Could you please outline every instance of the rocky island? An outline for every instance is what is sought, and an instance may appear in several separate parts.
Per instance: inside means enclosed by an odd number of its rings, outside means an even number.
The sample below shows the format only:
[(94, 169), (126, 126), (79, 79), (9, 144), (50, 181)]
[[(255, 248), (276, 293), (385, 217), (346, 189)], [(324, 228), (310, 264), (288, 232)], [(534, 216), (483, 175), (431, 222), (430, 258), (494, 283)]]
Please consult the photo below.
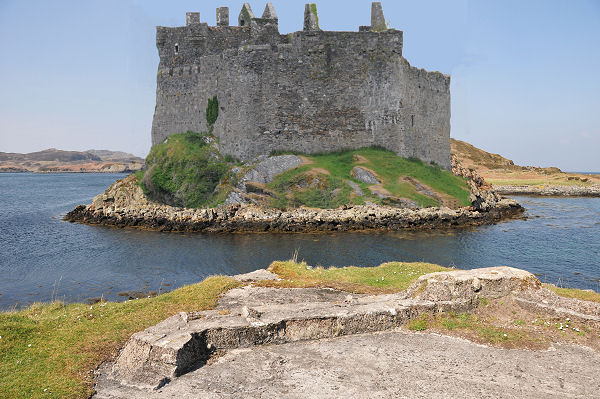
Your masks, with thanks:
[(238, 26), (229, 26), (229, 10), (225, 7), (217, 8), (217, 27), (201, 23), (199, 13), (187, 13), (185, 27), (157, 27), (156, 39), (160, 60), (157, 77), (157, 100), (152, 129), (152, 148), (143, 171), (116, 183), (87, 206), (79, 206), (65, 217), (68, 221), (172, 231), (238, 232), (243, 231), (291, 232), (429, 228), (480, 225), (519, 215), (524, 210), (513, 200), (503, 198), (457, 167), (451, 172), (450, 143), (450, 76), (412, 67), (402, 55), (403, 32), (388, 27), (380, 3), (372, 3), (370, 26), (361, 26), (358, 32), (326, 32), (319, 28), (316, 4), (305, 6), (304, 30), (284, 35), (278, 32), (278, 16), (269, 2), (259, 19), (246, 2), (237, 18)]
[[(292, 232), (423, 229), (446, 228), (486, 224), (521, 215), (523, 209), (516, 201), (502, 197), (486, 188), (483, 180), (457, 176), (437, 166), (425, 164), (421, 161), (404, 159), (388, 151), (375, 148), (320, 155), (277, 155), (260, 157), (248, 163), (228, 162), (218, 152), (216, 139), (191, 133), (171, 136), (166, 143), (155, 146), (148, 158), (146, 170), (116, 182), (104, 193), (97, 196), (90, 205), (81, 205), (66, 215), (67, 221), (166, 231), (224, 232)], [(160, 154), (170, 154), (162, 159)], [(184, 148), (183, 154), (176, 148)]]

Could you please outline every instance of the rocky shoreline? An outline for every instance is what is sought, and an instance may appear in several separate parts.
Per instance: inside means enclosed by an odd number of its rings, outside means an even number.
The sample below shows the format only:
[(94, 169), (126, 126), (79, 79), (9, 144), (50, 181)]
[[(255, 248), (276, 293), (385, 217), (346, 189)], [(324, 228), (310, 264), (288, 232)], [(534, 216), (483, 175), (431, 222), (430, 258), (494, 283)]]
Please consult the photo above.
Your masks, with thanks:
[(385, 206), (358, 206), (350, 205), (335, 209), (296, 208), (283, 210), (244, 204), (234, 204), (216, 208), (200, 209), (178, 208), (150, 201), (139, 186), (135, 176), (130, 176), (114, 183), (104, 193), (97, 196), (90, 205), (80, 205), (66, 215), (63, 220), (88, 224), (176, 232), (202, 232), (221, 233), (244, 232), (316, 232), (339, 231), (429, 229), (474, 226), (494, 223), (504, 219), (520, 217), (524, 210), (516, 201), (501, 197), (490, 191), (480, 191), (472, 183), (473, 195), (473, 206), (459, 209), (439, 208), (410, 209)]
[(504, 186), (498, 185), (494, 185), (493, 188), (498, 194), (507, 195), (520, 195), (543, 196), (570, 197), (600, 197), (600, 186), (596, 185), (592, 186), (566, 186), (562, 185), (537, 187), (539, 186), (518, 186), (508, 185)]

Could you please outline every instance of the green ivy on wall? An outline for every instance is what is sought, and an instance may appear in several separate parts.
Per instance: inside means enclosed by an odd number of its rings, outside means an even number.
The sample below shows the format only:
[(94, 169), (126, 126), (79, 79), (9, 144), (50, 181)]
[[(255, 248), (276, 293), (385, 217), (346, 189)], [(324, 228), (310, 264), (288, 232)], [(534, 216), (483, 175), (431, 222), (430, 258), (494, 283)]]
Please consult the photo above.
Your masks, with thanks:
[(219, 109), (219, 105), (218, 100), (216, 95), (211, 99), (210, 97), (208, 100), (208, 104), (206, 110), (206, 119), (210, 130), (212, 130), (212, 127), (216, 121), (218, 117)]

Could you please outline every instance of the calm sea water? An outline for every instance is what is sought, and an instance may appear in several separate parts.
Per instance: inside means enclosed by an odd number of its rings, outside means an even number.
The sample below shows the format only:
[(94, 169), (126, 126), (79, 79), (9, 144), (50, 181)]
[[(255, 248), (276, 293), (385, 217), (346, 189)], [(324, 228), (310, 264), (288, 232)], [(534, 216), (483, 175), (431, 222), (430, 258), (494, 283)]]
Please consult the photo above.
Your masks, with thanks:
[(212, 235), (150, 232), (73, 224), (61, 221), (62, 216), (77, 204), (90, 202), (93, 197), (122, 175), (94, 174), (0, 174), (0, 310), (25, 305), (34, 301), (47, 301), (55, 298), (72, 302), (100, 296), (112, 300), (123, 300), (118, 294), (127, 291), (163, 291), (198, 281), (209, 275), (243, 273), (268, 266), (272, 261), (289, 259), (297, 249), (300, 258), (313, 265), (337, 265), (373, 266), (388, 261), (425, 261), (461, 268), (471, 268), (504, 265), (522, 268), (537, 274), (544, 281), (563, 284), (572, 287), (600, 290), (600, 198), (544, 198), (516, 197), (527, 209), (528, 220), (519, 220), (466, 230), (428, 232), (305, 234), (256, 234)]

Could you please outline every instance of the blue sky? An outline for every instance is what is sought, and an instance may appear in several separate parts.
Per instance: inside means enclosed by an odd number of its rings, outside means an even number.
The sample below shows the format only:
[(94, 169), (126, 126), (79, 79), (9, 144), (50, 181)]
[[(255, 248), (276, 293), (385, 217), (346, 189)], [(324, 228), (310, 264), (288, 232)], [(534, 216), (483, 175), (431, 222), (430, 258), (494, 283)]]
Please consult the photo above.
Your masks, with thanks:
[[(488, 151), (499, 153), (521, 164), (559, 167), (565, 170), (600, 170), (600, 1), (587, 0), (469, 1), (389, 1), (382, 0), (384, 12), (392, 27), (404, 31), (404, 55), (412, 65), (452, 74), (452, 137), (465, 140)], [(150, 148), (150, 131), (155, 99), (155, 80), (158, 58), (155, 43), (155, 25), (176, 26), (185, 24), (185, 11), (200, 11), (202, 21), (214, 24), (216, 6), (229, 6), (232, 24), (242, 5), (242, 1), (58, 0), (0, 0), (0, 151), (27, 152), (53, 147), (72, 150), (83, 150), (92, 148), (122, 150), (144, 157)], [(370, 23), (370, 1), (317, 1), (321, 28), (329, 30), (353, 30)], [(280, 33), (301, 30), (304, 1), (273, 1), (280, 20)], [(265, 2), (250, 1), (255, 14), (262, 14)]]

